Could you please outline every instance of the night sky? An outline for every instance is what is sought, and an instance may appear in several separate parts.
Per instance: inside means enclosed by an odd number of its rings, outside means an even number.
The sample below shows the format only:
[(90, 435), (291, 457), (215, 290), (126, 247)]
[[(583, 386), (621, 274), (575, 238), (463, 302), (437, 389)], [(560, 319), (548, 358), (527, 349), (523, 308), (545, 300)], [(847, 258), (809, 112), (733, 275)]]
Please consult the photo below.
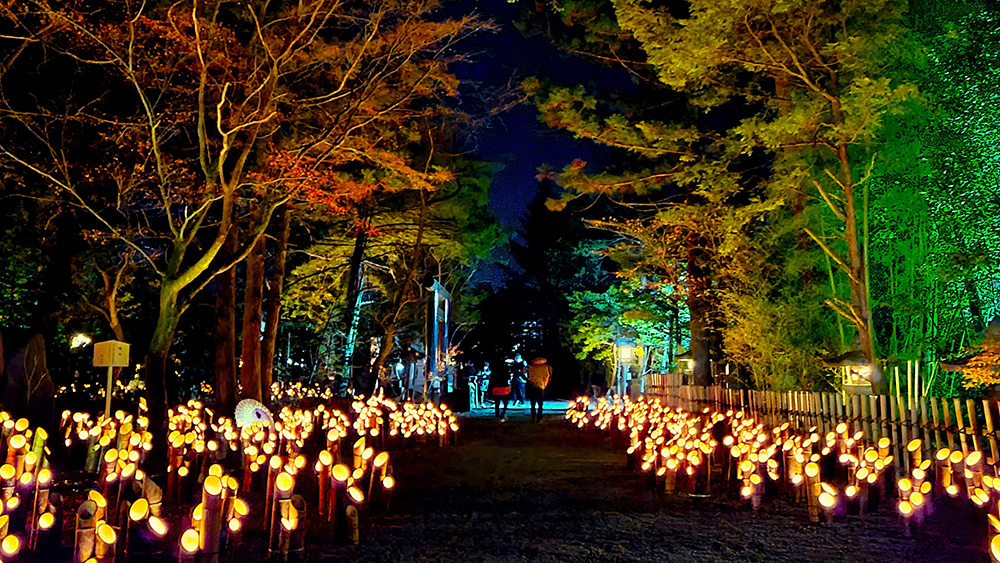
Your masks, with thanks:
[[(536, 109), (530, 100), (498, 116), (475, 135), (474, 156), (504, 165), (495, 177), (490, 192), (490, 209), (507, 231), (521, 230), (527, 212), (538, 192), (536, 178), (538, 167), (544, 163), (559, 171), (576, 158), (587, 161), (589, 166), (599, 168), (609, 157), (609, 151), (588, 141), (575, 139), (565, 131), (550, 130), (538, 120)], [(508, 84), (518, 85), (526, 78), (534, 76), (564, 85), (582, 84), (591, 89), (595, 87), (621, 89), (631, 87), (626, 71), (597, 65), (581, 57), (567, 56), (559, 51), (549, 38), (542, 35), (527, 36), (514, 26), (525, 10), (519, 3), (509, 3), (502, 0), (484, 0), (459, 3), (465, 13), (471, 10), (494, 22), (499, 29), (493, 33), (476, 35), (464, 45), (472, 54), (471, 61), (456, 68), (456, 74), (472, 88), (485, 89), (499, 89)]]

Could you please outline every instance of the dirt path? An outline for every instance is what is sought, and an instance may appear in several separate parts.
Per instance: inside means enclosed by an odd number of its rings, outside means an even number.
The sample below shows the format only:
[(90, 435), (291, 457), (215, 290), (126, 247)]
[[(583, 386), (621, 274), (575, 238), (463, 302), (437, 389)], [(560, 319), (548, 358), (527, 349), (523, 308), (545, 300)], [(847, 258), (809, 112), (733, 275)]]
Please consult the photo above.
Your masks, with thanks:
[(489, 417), (464, 417), (458, 446), (409, 452), (395, 463), (399, 487), (390, 510), (365, 532), (360, 546), (328, 546), (311, 550), (315, 560), (372, 561), (631, 561), (707, 562), (803, 561), (816, 562), (986, 562), (981, 546), (983, 534), (977, 523), (986, 519), (965, 509), (942, 506), (915, 539), (903, 538), (897, 518), (887, 510), (863, 521), (854, 517), (830, 524), (808, 525), (804, 508), (769, 499), (758, 514), (751, 514), (721, 495), (703, 501), (673, 496), (657, 500), (637, 475), (625, 469), (624, 456), (607, 441), (583, 436), (569, 428), (557, 412), (540, 424), (532, 424), (522, 411), (501, 423)]

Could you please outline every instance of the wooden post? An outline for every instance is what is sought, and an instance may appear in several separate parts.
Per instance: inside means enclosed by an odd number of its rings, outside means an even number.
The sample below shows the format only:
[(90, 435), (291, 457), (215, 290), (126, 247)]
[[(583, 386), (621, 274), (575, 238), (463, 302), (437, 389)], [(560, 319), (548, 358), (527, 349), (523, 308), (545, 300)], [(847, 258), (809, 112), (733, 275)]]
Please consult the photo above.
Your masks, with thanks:
[[(935, 436), (935, 445), (937, 449), (942, 449), (943, 444), (939, 414), (940, 411), (938, 398), (934, 397), (930, 397), (930, 402), (931, 406), (933, 423), (935, 428), (934, 432)], [(950, 435), (948, 435), (948, 448), (952, 450), (953, 446)]]
[(824, 422), (824, 433), (828, 432), (833, 429), (834, 425), (831, 424), (830, 415), (830, 411), (831, 393), (822, 393), (821, 397), (822, 405), (822, 414)]
[(810, 400), (811, 404), (811, 410), (815, 424), (815, 425), (822, 434), (825, 426), (821, 415), (820, 400), (821, 396), (819, 392), (812, 392)]
[[(909, 409), (907, 408), (906, 401), (903, 397), (898, 397), (899, 401), (900, 427), (900, 432), (901, 440), (899, 444), (904, 448), (909, 444)], [(908, 474), (911, 469), (909, 456), (903, 455), (896, 458), (901, 468)], [(900, 450), (901, 453), (906, 450)]]
[(897, 427), (898, 419), (898, 404), (897, 397), (889, 396), (890, 430), (890, 440), (893, 450), (893, 454), (899, 467), (903, 467), (903, 463), (899, 454), (899, 435)]
[(963, 456), (967, 456), (969, 453), (964, 434), (965, 434), (965, 429), (964, 418), (962, 413), (961, 402), (960, 398), (954, 398), (953, 400), (956, 422), (959, 433), (959, 440), (961, 441), (961, 445)]
[(880, 438), (888, 438), (891, 440), (892, 436), (889, 424), (888, 395), (879, 395), (879, 410), (881, 427)]
[(998, 457), (997, 442), (994, 432), (992, 401), (988, 399), (982, 399), (983, 404), (986, 428), (990, 445), (990, 450), (992, 458), (987, 461), (991, 465), (996, 465), (1000, 457)]
[(966, 409), (969, 421), (969, 428), (971, 431), (971, 437), (973, 445), (973, 450), (980, 451), (979, 435), (976, 412), (974, 402), (972, 399), (966, 399)]
[(931, 442), (931, 435), (928, 424), (927, 405), (927, 398), (921, 395), (919, 398), (920, 413), (921, 436), (926, 450), (932, 451), (929, 446)]
[(871, 429), (869, 440), (874, 443), (881, 437), (880, 429), (877, 416), (878, 410), (877, 403), (878, 397), (874, 395), (869, 395), (869, 410), (871, 421), (870, 425)]
[(862, 428), (861, 403), (860, 396), (855, 394), (851, 396), (852, 412), (852, 416), (851, 433), (853, 434)]

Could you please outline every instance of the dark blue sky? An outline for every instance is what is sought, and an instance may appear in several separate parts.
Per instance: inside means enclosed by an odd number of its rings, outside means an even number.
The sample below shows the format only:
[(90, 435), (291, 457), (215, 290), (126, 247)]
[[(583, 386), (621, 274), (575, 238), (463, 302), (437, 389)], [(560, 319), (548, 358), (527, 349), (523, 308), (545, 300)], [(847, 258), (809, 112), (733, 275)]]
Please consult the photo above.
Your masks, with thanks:
[[(513, 25), (521, 13), (523, 2), (509, 3), (504, 0), (472, 0), (458, 4), (492, 21), (498, 26), (497, 32), (477, 35), (460, 47), (470, 53), (471, 61), (456, 68), (456, 72), (469, 88), (501, 88), (508, 84), (518, 85), (526, 78), (533, 76), (564, 85), (583, 84), (589, 88), (627, 88), (631, 86), (626, 71), (593, 64), (584, 58), (564, 56), (547, 36), (526, 37)], [(530, 100), (498, 116), (484, 129), (477, 133), (475, 157), (503, 164), (503, 169), (495, 176), (490, 193), (490, 208), (505, 229), (519, 229), (537, 194), (536, 174), (539, 166), (545, 163), (559, 171), (577, 157), (584, 160), (593, 167), (600, 168), (602, 160), (608, 159), (608, 151), (588, 141), (577, 140), (564, 131), (548, 129), (540, 120)]]

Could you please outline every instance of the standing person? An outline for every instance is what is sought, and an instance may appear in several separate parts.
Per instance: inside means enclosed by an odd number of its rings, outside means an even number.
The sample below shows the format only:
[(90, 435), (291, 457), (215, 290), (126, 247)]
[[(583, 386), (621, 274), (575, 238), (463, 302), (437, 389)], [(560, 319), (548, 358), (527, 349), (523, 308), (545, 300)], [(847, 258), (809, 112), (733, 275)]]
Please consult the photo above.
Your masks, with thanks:
[[(544, 393), (550, 381), (552, 373), (552, 367), (546, 363), (546, 359), (542, 357), (538, 357), (533, 360), (527, 370), (527, 394), (530, 404), (532, 419), (535, 422), (540, 422), (542, 417), (542, 407), (544, 399)], [(537, 405), (537, 416), (536, 413), (536, 403)]]
[(516, 354), (510, 367), (511, 371), (511, 380), (514, 404), (519, 406), (524, 404), (526, 398), (525, 393), (525, 385), (527, 378), (526, 369), (527, 371), (527, 365), (520, 354)]
[[(491, 375), (490, 382), (490, 395), (494, 402), (496, 417), (502, 422), (506, 422), (506, 413), (511, 394), (511, 389), (509, 376), (503, 370), (499, 370)], [(502, 401), (503, 407), (502, 412), (500, 406)]]
[(487, 398), (489, 394), (491, 374), (491, 370), (489, 362), (485, 362), (478, 374), (478, 385), (477, 402), (478, 408), (482, 408), (485, 406)]
[(477, 400), (478, 396), (478, 379), (476, 371), (471, 361), (464, 361), (461, 366), (460, 376), (467, 386), (469, 402), (469, 410), (471, 411), (479, 407)]

